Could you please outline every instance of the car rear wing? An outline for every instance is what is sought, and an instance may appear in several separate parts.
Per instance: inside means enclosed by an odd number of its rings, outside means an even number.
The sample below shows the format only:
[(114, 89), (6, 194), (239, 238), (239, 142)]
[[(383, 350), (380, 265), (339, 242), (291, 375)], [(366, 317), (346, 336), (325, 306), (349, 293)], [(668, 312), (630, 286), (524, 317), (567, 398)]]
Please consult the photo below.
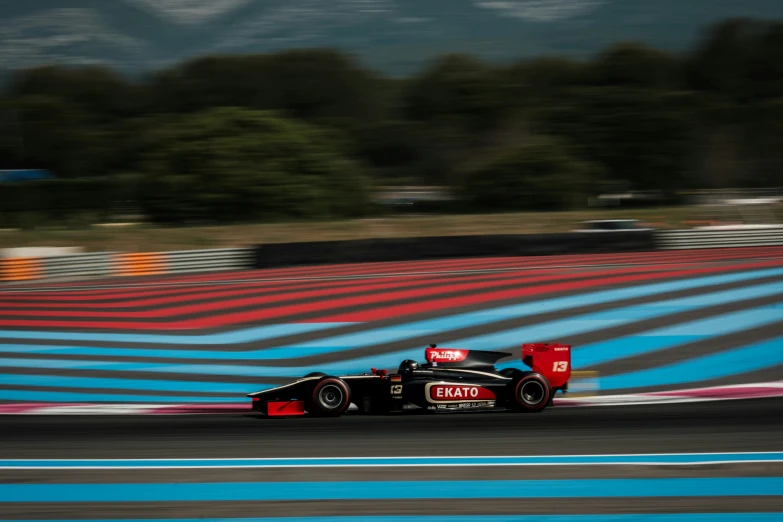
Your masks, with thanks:
[(569, 380), (571, 375), (571, 345), (555, 343), (527, 343), (522, 345), (522, 359), (523, 363), (535, 371), (543, 375), (549, 381), (552, 388), (556, 389), (564, 387)]

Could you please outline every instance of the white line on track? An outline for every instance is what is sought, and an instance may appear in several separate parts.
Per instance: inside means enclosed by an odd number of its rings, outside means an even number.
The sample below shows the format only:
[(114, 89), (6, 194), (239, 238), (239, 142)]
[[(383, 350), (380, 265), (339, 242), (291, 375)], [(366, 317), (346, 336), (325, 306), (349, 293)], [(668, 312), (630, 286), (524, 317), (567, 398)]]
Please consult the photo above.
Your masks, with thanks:
[(286, 464), (276, 465), (237, 465), (215, 466), (210, 465), (174, 466), (38, 466), (0, 466), (0, 470), (44, 470), (48, 471), (59, 470), (67, 471), (80, 470), (144, 470), (207, 469), (302, 469), (325, 468), (378, 468), (467, 467), (515, 467), (590, 466), (594, 467), (599, 466), (643, 466), (647, 467), (670, 466), (710, 466), (736, 464), (770, 464), (783, 462), (783, 460), (756, 460), (740, 461), (728, 460), (724, 461), (717, 460), (713, 461), (675, 463), (677, 462), (637, 462), (633, 461), (610, 463), (593, 462), (588, 463), (455, 463), (413, 464), (409, 463), (393, 464), (364, 464), (290, 465)]
[(760, 464), (783, 463), (783, 452), (722, 452), (718, 453), (670, 453), (624, 454), (504, 456), (449, 456), (431, 457), (409, 456), (375, 457), (339, 457), (287, 458), (213, 458), (125, 459), (0, 459), (0, 469), (29, 470), (113, 470), (166, 469), (235, 469), (252, 468), (261, 469), (300, 468), (424, 467), (507, 467), (511, 466), (532, 467), (555, 466), (708, 466), (732, 464)]
[[(305, 457), (300, 459), (309, 461), (362, 460), (391, 460), (414, 459), (442, 460), (453, 459), (504, 459), (523, 458), (527, 459), (608, 458), (633, 457), (691, 457), (741, 455), (762, 455), (780, 452), (774, 451), (745, 451), (743, 452), (704, 452), (670, 453), (665, 452), (651, 453), (620, 453), (598, 454), (524, 455), (462, 455), (427, 457), (423, 457), (419, 455), (402, 456), (386, 456), (364, 457), (360, 456), (334, 457)], [(37, 461), (48, 462), (154, 462), (179, 461), (187, 462), (210, 461), (214, 462), (227, 461), (246, 461), (273, 462), (298, 460), (294, 457), (254, 457), (246, 458), (212, 457), (203, 458), (193, 457), (183, 458), (110, 458), (106, 459), (96, 458), (50, 458), (28, 459), (0, 459), (0, 462), (33, 462)]]

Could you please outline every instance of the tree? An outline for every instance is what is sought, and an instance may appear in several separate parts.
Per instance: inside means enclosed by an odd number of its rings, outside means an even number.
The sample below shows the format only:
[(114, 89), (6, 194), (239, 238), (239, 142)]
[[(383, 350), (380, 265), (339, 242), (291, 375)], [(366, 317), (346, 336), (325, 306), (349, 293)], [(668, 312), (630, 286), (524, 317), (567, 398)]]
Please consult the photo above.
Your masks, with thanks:
[(683, 64), (677, 56), (633, 42), (617, 43), (602, 52), (590, 64), (586, 77), (594, 85), (620, 87), (662, 89), (673, 89), (678, 88), (682, 78), (681, 71)]
[(743, 151), (746, 159), (745, 164), (747, 175), (739, 182), (744, 185), (757, 187), (780, 186), (781, 172), (783, 172), (783, 98), (760, 103), (750, 111), (744, 129)]
[(14, 169), (24, 167), (24, 144), (19, 123), (19, 118), (18, 109), (6, 99), (0, 98), (0, 169)]
[(783, 23), (773, 23), (768, 26), (766, 31), (761, 35), (756, 44), (748, 66), (748, 81), (753, 98), (764, 101), (783, 97), (783, 54)]
[(501, 87), (495, 71), (472, 57), (464, 55), (447, 55), (434, 61), (409, 82), (402, 97), (402, 117), (410, 121), (417, 130), (416, 134), (425, 153), (416, 164), (417, 174), (430, 182), (451, 184), (460, 182), (454, 176), (457, 167), (483, 153), (481, 149), (488, 146), (491, 133), (505, 118)]
[(367, 203), (367, 182), (359, 173), (356, 165), (342, 154), (343, 144), (334, 133), (310, 125), (281, 118), (271, 113), (235, 108), (217, 108), (189, 115), (180, 116), (150, 132), (149, 148), (143, 163), (142, 204), (154, 220), (172, 222), (204, 220), (217, 222), (288, 218), (321, 218), (362, 215)]
[(535, 107), (542, 103), (549, 104), (555, 103), (571, 90), (585, 84), (587, 76), (585, 64), (564, 58), (556, 57), (542, 57), (516, 63), (500, 70), (500, 81), (504, 107), (521, 108), (525, 110)]
[(585, 204), (594, 180), (601, 175), (596, 166), (578, 160), (571, 156), (567, 148), (561, 141), (548, 137), (539, 136), (520, 146), (500, 150), (492, 158), (469, 169), (462, 195), (480, 210), (559, 210), (578, 207)]
[(495, 74), (489, 67), (469, 56), (461, 55), (448, 55), (434, 61), (424, 72), (410, 83), (405, 101), (407, 116), (414, 121), (424, 121), (432, 124), (458, 127), (471, 131), (479, 131), (495, 125), (503, 113), (503, 107), (499, 96), (500, 92)]
[(19, 98), (37, 96), (61, 99), (74, 106), (92, 123), (111, 123), (117, 119), (131, 115), (139, 110), (137, 87), (110, 69), (102, 67), (69, 68), (57, 66), (46, 66), (20, 71), (14, 75), (8, 90), (11, 98)]
[(89, 127), (84, 120), (84, 116), (77, 106), (61, 98), (48, 96), (37, 95), (24, 97), (14, 100), (19, 138), (23, 153), (25, 166), (29, 168), (38, 168), (51, 170), (60, 177), (72, 178), (92, 174), (95, 166), (91, 161), (95, 159), (96, 149), (100, 147), (95, 136), (90, 134)]
[(698, 46), (689, 63), (688, 76), (694, 88), (719, 95), (736, 102), (745, 103), (783, 96), (783, 66), (780, 57), (783, 52), (783, 23), (777, 22), (773, 23), (744, 19), (731, 19), (719, 23), (711, 27), (702, 43)]
[(358, 121), (374, 117), (379, 110), (380, 79), (361, 67), (351, 56), (329, 49), (302, 49), (269, 54), (242, 56), (209, 56), (194, 59), (154, 75), (149, 85), (153, 108), (157, 112), (194, 112), (213, 107), (230, 106), (279, 111), (287, 116), (319, 123)]
[(670, 192), (688, 185), (688, 165), (692, 140), (693, 113), (698, 105), (690, 94), (647, 89), (616, 87), (594, 87), (575, 90), (566, 102), (542, 110), (540, 126), (548, 133), (564, 137), (573, 144), (579, 157), (603, 167), (609, 180), (629, 181), (635, 190), (660, 190)]
[(123, 122), (140, 108), (136, 95), (137, 88), (109, 69), (98, 67), (71, 68), (48, 66), (16, 72), (8, 88), (8, 106), (15, 119), (13, 127), (17, 135), (18, 149), (24, 155), (24, 166), (32, 168), (45, 168), (53, 170), (58, 176), (69, 178), (102, 175), (122, 170), (124, 166), (116, 154), (117, 145), (124, 143)]

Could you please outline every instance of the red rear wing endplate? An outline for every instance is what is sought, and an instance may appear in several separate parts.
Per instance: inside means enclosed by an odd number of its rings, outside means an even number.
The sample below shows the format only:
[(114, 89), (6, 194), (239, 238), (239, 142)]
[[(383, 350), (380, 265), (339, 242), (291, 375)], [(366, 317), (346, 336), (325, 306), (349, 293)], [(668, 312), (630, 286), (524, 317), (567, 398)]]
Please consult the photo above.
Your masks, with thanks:
[(555, 343), (528, 343), (522, 345), (522, 362), (532, 369), (546, 377), (552, 387), (556, 389), (564, 386), (570, 378), (571, 374), (571, 345)]

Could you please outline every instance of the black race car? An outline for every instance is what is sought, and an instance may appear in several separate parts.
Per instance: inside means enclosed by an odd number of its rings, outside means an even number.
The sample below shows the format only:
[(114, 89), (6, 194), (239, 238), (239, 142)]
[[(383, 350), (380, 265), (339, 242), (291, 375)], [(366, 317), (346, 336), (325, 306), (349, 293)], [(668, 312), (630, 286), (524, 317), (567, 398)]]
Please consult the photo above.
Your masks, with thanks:
[(317, 372), (285, 385), (248, 394), (252, 399), (252, 409), (270, 416), (310, 415), (336, 417), (346, 412), (353, 403), (360, 413), (388, 413), (412, 409), (439, 411), (498, 409), (526, 412), (540, 412), (550, 405), (557, 390), (566, 392), (571, 372), (571, 345), (556, 343), (531, 343), (522, 345), (522, 360), (532, 371), (509, 368), (498, 371), (495, 366), (496, 362), (513, 354), (502, 352), (439, 348), (434, 344), (425, 350), (426, 363), (420, 364), (412, 360), (403, 360), (396, 374), (373, 368), (370, 373), (340, 376), (332, 376)]

